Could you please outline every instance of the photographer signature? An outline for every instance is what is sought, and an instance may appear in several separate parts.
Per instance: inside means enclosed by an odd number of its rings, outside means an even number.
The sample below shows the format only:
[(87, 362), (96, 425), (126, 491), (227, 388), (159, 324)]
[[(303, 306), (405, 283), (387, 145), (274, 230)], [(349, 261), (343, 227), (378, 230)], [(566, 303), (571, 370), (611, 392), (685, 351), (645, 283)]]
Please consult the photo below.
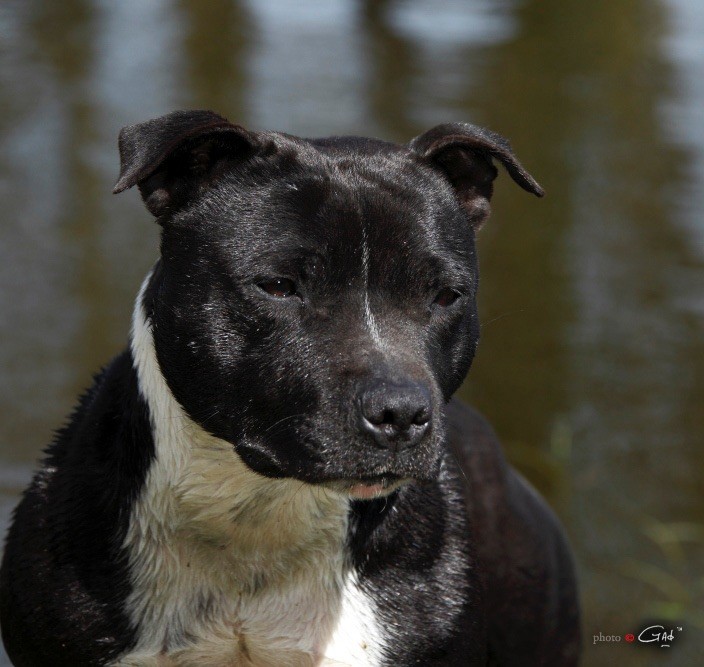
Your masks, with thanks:
[(672, 628), (668, 631), (663, 625), (652, 625), (642, 630), (637, 638), (640, 643), (658, 643), (661, 648), (666, 647), (670, 647), (671, 643), (675, 638), (675, 631), (679, 632), (683, 631), (681, 627)]

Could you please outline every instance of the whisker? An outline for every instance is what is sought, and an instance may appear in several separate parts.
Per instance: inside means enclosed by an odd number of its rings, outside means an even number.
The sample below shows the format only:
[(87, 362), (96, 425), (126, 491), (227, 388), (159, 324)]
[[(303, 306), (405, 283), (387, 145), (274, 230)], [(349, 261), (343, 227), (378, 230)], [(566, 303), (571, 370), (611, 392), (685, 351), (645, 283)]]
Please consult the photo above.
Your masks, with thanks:
[(282, 424), (287, 421), (298, 418), (307, 416), (305, 413), (297, 413), (299, 414), (290, 415), (283, 418), (275, 422), (265, 429), (264, 434), (268, 434), (276, 427)]
[(469, 480), (467, 477), (463, 468), (454, 452), (450, 451), (450, 452), (458, 467), (463, 476), (469, 485)]
[(527, 311), (524, 309), (514, 309), (516, 310), (509, 311), (499, 315), (485, 322), (481, 322), (481, 326), (484, 327), (488, 326), (490, 324), (505, 318), (511, 315)]
[(386, 496), (384, 496), (384, 504), (382, 508), (380, 509), (379, 514), (382, 514), (386, 509), (388, 502), (388, 495)]

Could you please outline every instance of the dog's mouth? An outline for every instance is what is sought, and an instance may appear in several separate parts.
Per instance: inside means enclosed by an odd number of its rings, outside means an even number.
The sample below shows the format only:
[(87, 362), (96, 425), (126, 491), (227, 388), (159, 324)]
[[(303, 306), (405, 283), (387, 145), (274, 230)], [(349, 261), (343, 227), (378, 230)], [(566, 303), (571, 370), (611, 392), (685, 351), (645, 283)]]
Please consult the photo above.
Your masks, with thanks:
[(323, 475), (313, 473), (305, 476), (300, 474), (288, 475), (284, 471), (279, 463), (270, 454), (245, 446), (239, 446), (237, 451), (247, 465), (256, 472), (265, 476), (273, 478), (282, 478), (290, 476), (310, 484), (321, 486), (353, 499), (368, 500), (389, 495), (401, 487), (414, 481), (415, 476), (406, 471), (392, 472), (385, 467), (377, 467), (373, 474), (361, 474), (351, 471), (350, 475), (330, 473)]
[(337, 491), (349, 496), (351, 499), (367, 500), (385, 496), (390, 494), (405, 484), (411, 483), (413, 478), (390, 474), (366, 476), (357, 479), (345, 480), (340, 480), (327, 484)]

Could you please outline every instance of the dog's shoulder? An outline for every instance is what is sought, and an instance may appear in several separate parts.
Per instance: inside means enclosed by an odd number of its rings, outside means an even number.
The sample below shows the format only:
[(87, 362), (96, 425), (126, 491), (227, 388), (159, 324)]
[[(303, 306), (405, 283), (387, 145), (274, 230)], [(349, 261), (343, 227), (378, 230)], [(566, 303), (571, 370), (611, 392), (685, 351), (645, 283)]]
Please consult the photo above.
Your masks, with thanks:
[(522, 525), (524, 530), (529, 531), (534, 527), (542, 529), (546, 523), (561, 531), (557, 519), (549, 505), (525, 478), (512, 467), (506, 459), (498, 437), (489, 422), (474, 408), (454, 398), (448, 405), (449, 448), (461, 470), (466, 483), (466, 498), (470, 515), (474, 523), (478, 523), (485, 528), (498, 528), (499, 519), (510, 519)]
[(448, 403), (447, 408), (449, 442), (451, 450), (465, 474), (470, 477), (481, 476), (483, 485), (499, 488), (505, 487), (509, 472), (507, 463), (495, 432), (484, 416), (472, 406), (455, 398)]
[[(124, 438), (124, 433), (139, 434), (142, 440), (149, 438), (148, 416), (139, 408), (129, 353), (125, 352), (117, 357), (95, 377), (93, 385), (85, 392), (64, 428), (58, 431), (30, 485), (15, 512), (15, 519), (8, 534), (0, 578), (0, 610), (3, 638), (15, 665), (44, 665), (93, 664), (97, 657), (119, 653), (132, 640), (128, 620), (122, 611), (123, 600), (128, 591), (126, 563), (120, 546), (132, 496), (136, 493), (147, 466), (150, 449), (147, 442)], [(96, 642), (66, 642), (77, 634), (98, 638)]]
[(480, 412), (454, 399), (448, 406), (450, 449), (463, 474), (467, 506), (483, 581), (490, 651), (501, 664), (576, 664), (579, 651), (579, 622), (578, 601), (575, 596), (575, 575), (571, 552), (558, 519), (547, 503), (526, 479), (507, 462), (494, 430)]

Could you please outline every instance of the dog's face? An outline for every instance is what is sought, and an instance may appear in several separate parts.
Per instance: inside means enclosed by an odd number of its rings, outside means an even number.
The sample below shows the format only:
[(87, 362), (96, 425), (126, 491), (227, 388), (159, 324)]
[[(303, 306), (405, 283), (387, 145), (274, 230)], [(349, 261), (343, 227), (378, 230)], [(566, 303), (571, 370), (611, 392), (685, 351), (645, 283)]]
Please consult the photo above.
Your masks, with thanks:
[(209, 112), (180, 112), (123, 130), (121, 135), (122, 173), (116, 191), (138, 184), (147, 205), (163, 226), (161, 261), (152, 280), (150, 313), (158, 361), (170, 388), (189, 416), (213, 435), (231, 442), (246, 464), (265, 476), (293, 478), (332, 486), (361, 497), (380, 494), (407, 479), (429, 479), (436, 475), (444, 433), (443, 407), (469, 370), (478, 339), (475, 229), (486, 218), (495, 171), (490, 157), (499, 159), (524, 189), (543, 194), (500, 137), (467, 125), (440, 125), (405, 147), (361, 138), (306, 140), (275, 133), (250, 133)]

